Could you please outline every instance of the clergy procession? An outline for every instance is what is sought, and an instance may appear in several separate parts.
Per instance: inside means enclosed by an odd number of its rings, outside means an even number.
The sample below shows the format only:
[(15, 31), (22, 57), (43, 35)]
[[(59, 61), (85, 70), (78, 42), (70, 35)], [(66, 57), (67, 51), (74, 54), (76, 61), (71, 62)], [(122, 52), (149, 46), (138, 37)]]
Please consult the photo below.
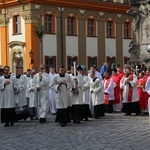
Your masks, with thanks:
[(133, 68), (125, 66), (123, 71), (119, 64), (116, 68), (114, 64), (110, 68), (106, 62), (101, 68), (99, 72), (94, 64), (87, 72), (79, 65), (74, 64), (67, 72), (64, 66), (60, 66), (57, 73), (52, 65), (49, 69), (49, 74), (45, 72), (45, 67), (42, 63), (38, 69), (34, 69), (32, 70), (28, 69), (26, 73), (23, 73), (21, 67), (17, 66), (15, 72), (10, 74), (10, 67), (6, 65), (3, 69), (3, 74), (0, 78), (0, 99), (1, 119), (1, 123), (4, 123), (4, 127), (13, 126), (15, 122), (29, 118), (32, 120), (37, 120), (41, 123), (45, 123), (47, 116), (48, 112), (56, 116), (55, 121), (59, 123), (61, 127), (65, 127), (69, 123), (74, 123), (78, 124), (82, 121), (88, 121), (89, 118), (93, 118), (98, 119), (105, 116), (105, 113), (119, 113), (123, 112), (125, 116), (135, 115), (135, 116), (148, 114), (148, 101), (150, 93), (150, 67), (145, 69), (134, 67)]

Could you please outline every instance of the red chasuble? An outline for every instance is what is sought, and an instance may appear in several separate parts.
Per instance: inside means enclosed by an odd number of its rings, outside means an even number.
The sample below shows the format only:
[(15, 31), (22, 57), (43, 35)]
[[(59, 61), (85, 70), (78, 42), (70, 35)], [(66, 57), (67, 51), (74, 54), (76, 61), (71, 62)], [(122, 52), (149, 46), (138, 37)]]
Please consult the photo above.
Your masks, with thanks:
[(114, 91), (115, 101), (114, 99), (113, 104), (119, 104), (120, 102), (121, 89), (120, 88), (120, 81), (121, 79), (119, 75), (115, 75), (117, 76), (112, 76), (113, 79), (115, 84), (116, 84), (116, 88), (115, 86)]
[(142, 79), (138, 79), (138, 85), (137, 83), (138, 89), (139, 101), (140, 107), (141, 109), (145, 109), (145, 104), (144, 93), (143, 89), (145, 84), (144, 78), (140, 78)]
[[(108, 105), (109, 103), (109, 94), (108, 93), (104, 93), (104, 97), (105, 105)], [(105, 89), (107, 89), (110, 83), (110, 81), (111, 77), (110, 77), (106, 79), (104, 79), (105, 87)], [(106, 83), (105, 84), (105, 82), (106, 82)]]

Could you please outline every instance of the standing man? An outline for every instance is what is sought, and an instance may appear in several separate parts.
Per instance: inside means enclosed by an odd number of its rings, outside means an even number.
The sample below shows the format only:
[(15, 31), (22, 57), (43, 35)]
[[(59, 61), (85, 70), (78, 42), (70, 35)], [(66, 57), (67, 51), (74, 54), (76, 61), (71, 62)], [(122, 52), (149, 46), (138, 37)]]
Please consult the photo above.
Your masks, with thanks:
[(107, 69), (107, 64), (108, 63), (104, 62), (102, 68), (101, 66), (100, 72), (103, 78), (104, 73)]
[(50, 70), (49, 74), (50, 78), (49, 88), (50, 87), (49, 91), (50, 99), (50, 110), (53, 115), (55, 115), (57, 110), (56, 111), (55, 97), (55, 92), (53, 88), (52, 90), (51, 83), (52, 83), (54, 76), (55, 78), (56, 73), (55, 72), (55, 68), (54, 67), (50, 67), (49, 71)]
[[(82, 91), (82, 87), (84, 84), (84, 79), (82, 75), (78, 73), (75, 72), (74, 74), (74, 68), (72, 65), (71, 70), (71, 72), (70, 76), (72, 80), (74, 86), (73, 87), (71, 92), (72, 106), (72, 116), (73, 122), (79, 124), (81, 119), (82, 119), (83, 116), (82, 115), (83, 98)], [(78, 70), (82, 69), (81, 68), (81, 66), (76, 69)]]
[(104, 74), (104, 94), (105, 106), (106, 112), (111, 113), (113, 112), (113, 102), (115, 98), (114, 95), (114, 81), (112, 77), (110, 75), (108, 71), (107, 70)]
[[(28, 87), (30, 79), (31, 79), (31, 69), (27, 69), (27, 71), (25, 75), (26, 79), (27, 87)], [(29, 109), (29, 92), (27, 88), (26, 90), (26, 96), (27, 106)]]
[(121, 95), (120, 82), (121, 78), (120, 77), (117, 73), (117, 69), (115, 67), (112, 71), (112, 77), (114, 81), (114, 94), (115, 98), (113, 102), (113, 110), (116, 112), (120, 112), (121, 110)]
[(70, 77), (66, 72), (65, 74), (65, 70), (64, 66), (61, 66), (59, 69), (59, 73), (55, 75), (51, 84), (51, 87), (54, 89), (55, 93), (55, 98), (57, 99), (55, 99), (57, 111), (56, 119), (55, 122), (59, 122), (61, 126), (61, 127), (65, 127), (70, 121), (70, 113), (68, 107), (68, 105), (69, 107), (71, 102), (70, 95), (70, 89), (71, 89), (73, 85), (72, 81)]
[(48, 111), (49, 103), (49, 83), (50, 79), (48, 74), (43, 71), (45, 71), (45, 67), (42, 63), (39, 68), (40, 71), (33, 77), (32, 85), (33, 89), (37, 89), (38, 99), (38, 110), (39, 110), (38, 114), (40, 123), (42, 123), (46, 122), (46, 116)]
[(139, 115), (141, 112), (139, 102), (138, 92), (137, 85), (137, 76), (134, 74), (132, 72), (130, 67), (127, 67), (126, 70), (126, 75), (122, 77), (121, 81), (120, 82), (120, 88), (123, 89), (123, 112), (127, 113), (124, 115), (131, 115), (131, 113), (136, 113), (134, 114)]
[[(147, 77), (145, 88), (145, 92), (146, 91), (149, 97), (148, 100), (148, 105), (149, 117), (150, 115), (150, 75)], [(149, 66), (147, 70), (149, 72), (146, 74), (150, 74), (150, 66)], [(150, 121), (150, 120), (149, 119), (149, 121)]]
[[(98, 72), (96, 66), (94, 65), (90, 67), (90, 71), (94, 72), (95, 73), (95, 77), (99, 78), (101, 81), (103, 78), (101, 74), (101, 73)], [(93, 116), (94, 114), (94, 108), (92, 103), (92, 99), (91, 94), (90, 92), (90, 109)], [(92, 79), (90, 76), (90, 74), (88, 74), (89, 81), (93, 80)]]
[(5, 123), (4, 127), (6, 127), (10, 125), (11, 126), (15, 125), (14, 124), (15, 109), (15, 105), (14, 92), (15, 91), (17, 90), (15, 81), (16, 81), (14, 77), (12, 76), (10, 76), (10, 68), (9, 66), (5, 66), (4, 69), (4, 76), (0, 77), (0, 94), (1, 92), (0, 99), (1, 116), (1, 123)]
[(22, 73), (22, 71), (19, 66), (17, 67), (16, 68), (16, 78), (17, 82), (16, 80), (17, 84), (16, 82), (17, 86), (17, 91), (15, 92), (15, 96), (16, 104), (20, 107), (26, 108), (27, 104), (26, 97), (26, 93), (27, 85), (26, 78)]

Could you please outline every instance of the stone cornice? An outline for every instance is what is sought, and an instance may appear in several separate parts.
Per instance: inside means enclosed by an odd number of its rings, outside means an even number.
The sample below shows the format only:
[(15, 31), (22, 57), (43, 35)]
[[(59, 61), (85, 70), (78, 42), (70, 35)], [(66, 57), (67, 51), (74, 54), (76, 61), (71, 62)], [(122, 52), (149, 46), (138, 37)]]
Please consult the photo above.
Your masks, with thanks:
[(127, 10), (129, 10), (131, 7), (125, 4), (110, 2), (101, 1), (91, 0), (59, 0), (24, 0), (20, 3), (19, 4), (17, 0), (4, 0), (4, 5), (1, 1), (0, 3), (0, 7), (8, 7), (18, 5), (23, 5), (29, 3), (33, 3), (37, 5), (45, 5), (63, 7), (73, 7), (79, 9), (87, 9), (97, 11), (106, 12), (110, 12), (122, 14), (125, 14)]

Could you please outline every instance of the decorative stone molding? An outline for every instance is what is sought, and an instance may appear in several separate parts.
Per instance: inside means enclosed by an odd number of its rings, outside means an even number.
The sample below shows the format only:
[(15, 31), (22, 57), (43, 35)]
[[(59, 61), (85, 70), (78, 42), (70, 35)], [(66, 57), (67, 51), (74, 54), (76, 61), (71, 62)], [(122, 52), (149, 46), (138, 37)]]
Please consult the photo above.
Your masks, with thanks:
[(99, 15), (102, 16), (104, 15), (104, 12), (99, 12)]
[(85, 10), (79, 10), (81, 14), (84, 14)]
[(1, 16), (0, 19), (0, 27), (8, 26), (8, 24), (9, 18), (5, 18), (5, 16)]
[(121, 18), (122, 16), (122, 14), (117, 14), (118, 18)]
[(8, 44), (8, 45), (11, 49), (15, 46), (18, 45), (22, 47), (22, 49), (25, 45), (25, 42), (15, 41), (13, 41)]
[(41, 5), (35, 5), (35, 8), (38, 9), (39, 9)]
[(59, 11), (63, 11), (65, 9), (63, 7), (61, 8), (62, 7), (58, 7)]
[(25, 23), (37, 23), (39, 19), (39, 15), (26, 14), (28, 15), (23, 15), (23, 19), (25, 20)]

